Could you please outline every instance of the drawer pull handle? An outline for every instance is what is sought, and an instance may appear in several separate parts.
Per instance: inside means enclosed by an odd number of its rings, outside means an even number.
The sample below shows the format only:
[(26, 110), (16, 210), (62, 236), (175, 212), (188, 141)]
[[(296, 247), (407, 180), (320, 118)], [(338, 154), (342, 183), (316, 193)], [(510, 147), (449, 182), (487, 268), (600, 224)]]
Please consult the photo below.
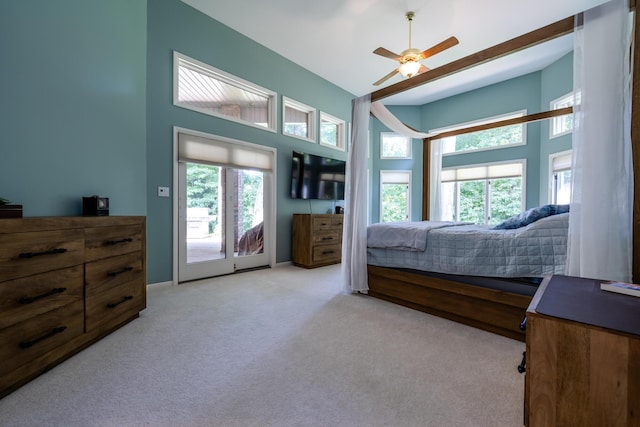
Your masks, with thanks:
[(115, 277), (116, 276), (133, 270), (133, 267), (126, 267), (121, 270), (113, 272), (109, 272), (108, 271), (107, 276), (111, 277)]
[(33, 297), (24, 297), (20, 298), (19, 302), (22, 304), (29, 304), (41, 299), (66, 291), (67, 288), (55, 288), (50, 291)]
[(324, 241), (329, 240), (333, 240), (333, 237), (329, 236), (327, 237), (323, 237), (322, 240)]
[(325, 255), (333, 254), (335, 252), (333, 251), (323, 251), (322, 254)]
[(24, 341), (19, 343), (20, 348), (26, 349), (31, 347), (39, 342), (51, 337), (64, 331), (68, 327), (64, 326), (60, 326), (62, 327), (57, 327), (52, 329), (52, 330), (45, 334), (33, 340), (29, 341)]
[(108, 309), (109, 308), (113, 308), (125, 302), (133, 299), (133, 296), (126, 296), (120, 301), (115, 303), (111, 303), (107, 304)]
[(38, 256), (57, 254), (59, 254), (67, 252), (67, 249), (63, 248), (56, 248), (48, 251), (38, 252), (34, 252), (20, 253), (19, 256), (21, 258), (32, 258)]
[(113, 240), (107, 241), (106, 240), (105, 245), (114, 245), (124, 243), (129, 243), (133, 241), (133, 239), (131, 238), (123, 238), (125, 239), (117, 240)]

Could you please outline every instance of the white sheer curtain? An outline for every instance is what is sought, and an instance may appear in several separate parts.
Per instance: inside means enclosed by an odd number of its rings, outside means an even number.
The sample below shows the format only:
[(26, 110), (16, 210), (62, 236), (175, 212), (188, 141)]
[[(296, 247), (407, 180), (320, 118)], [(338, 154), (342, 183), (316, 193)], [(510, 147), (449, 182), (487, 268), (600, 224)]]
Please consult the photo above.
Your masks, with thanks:
[(584, 13), (584, 24), (574, 32), (574, 90), (581, 93), (581, 104), (574, 107), (573, 154), (573, 176), (567, 263), (567, 275), (623, 281), (631, 281), (632, 250), (633, 177), (630, 134), (630, 82), (631, 74), (629, 66), (630, 38), (629, 31), (630, 27), (629, 10), (626, 0), (614, 0)]
[(368, 190), (367, 177), (369, 120), (371, 103), (369, 94), (353, 100), (352, 107), (352, 133), (346, 171), (347, 177), (345, 187), (345, 212), (343, 226), (342, 265), (342, 271), (345, 293), (368, 292), (368, 287), (366, 266), (367, 262), (367, 216)]
[(347, 176), (345, 188), (345, 213), (343, 229), (342, 264), (342, 271), (345, 293), (368, 292), (367, 271), (367, 218), (368, 186), (367, 179), (369, 115), (373, 114), (388, 128), (400, 134), (422, 139), (432, 135), (419, 132), (409, 128), (401, 122), (380, 102), (370, 103), (370, 94), (353, 100), (352, 111), (352, 135), (347, 164)]

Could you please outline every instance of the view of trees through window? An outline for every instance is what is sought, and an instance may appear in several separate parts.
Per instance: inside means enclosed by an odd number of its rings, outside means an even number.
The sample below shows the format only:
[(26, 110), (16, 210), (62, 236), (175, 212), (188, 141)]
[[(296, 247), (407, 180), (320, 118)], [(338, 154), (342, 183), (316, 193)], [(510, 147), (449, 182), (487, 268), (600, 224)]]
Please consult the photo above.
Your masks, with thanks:
[[(223, 196), (222, 185), (223, 180), (221, 174), (224, 174), (225, 168), (221, 167), (202, 164), (187, 163), (187, 208), (207, 208), (209, 215), (209, 234), (219, 234), (221, 225), (219, 212), (222, 207), (219, 202)], [(238, 206), (239, 232), (242, 233), (262, 221), (262, 209), (263, 173), (249, 170), (236, 170), (235, 176), (237, 181), (236, 186), (240, 197), (235, 197)], [(241, 196), (242, 200), (238, 200)]]
[(444, 138), (443, 153), (449, 153), (504, 146), (514, 144), (519, 144), (523, 142), (524, 126), (520, 124), (507, 126)]
[(381, 204), (382, 208), (381, 217), (381, 222), (408, 221), (408, 184), (387, 183), (381, 185)]
[(478, 224), (496, 224), (522, 211), (522, 178), (503, 178), (501, 179), (488, 179), (442, 183), (442, 197), (445, 204), (443, 212), (443, 220), (450, 220), (470, 222)]

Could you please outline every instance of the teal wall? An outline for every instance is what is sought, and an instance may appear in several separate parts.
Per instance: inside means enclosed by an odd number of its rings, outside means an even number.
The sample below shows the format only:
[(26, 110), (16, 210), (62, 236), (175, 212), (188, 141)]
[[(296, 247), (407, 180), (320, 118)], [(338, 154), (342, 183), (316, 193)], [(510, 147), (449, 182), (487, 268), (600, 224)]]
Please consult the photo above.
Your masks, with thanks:
[(146, 209), (146, 8), (147, 0), (119, 0), (99, 1), (71, 0), (8, 0), (0, 2), (0, 96), (2, 131), (0, 142), (0, 196), (24, 206), (24, 216), (56, 216), (81, 214), (81, 197), (95, 194), (110, 197), (110, 213), (124, 215), (146, 215)]
[[(324, 213), (333, 208), (333, 202), (290, 200), (290, 179), (291, 153), (293, 149), (345, 160), (348, 153), (281, 135), (282, 95), (318, 109), (339, 118), (350, 122), (352, 95), (205, 15), (177, 0), (153, 0), (148, 3), (147, 109), (148, 115), (147, 171), (148, 251), (149, 283), (171, 280), (173, 239), (172, 198), (161, 198), (156, 195), (158, 186), (172, 187), (173, 175), (173, 126), (177, 126), (275, 148), (277, 149), (277, 237), (276, 262), (282, 262), (291, 260), (291, 219), (293, 213)], [(172, 56), (174, 50), (278, 93), (278, 132), (274, 133), (173, 106), (172, 95)]]

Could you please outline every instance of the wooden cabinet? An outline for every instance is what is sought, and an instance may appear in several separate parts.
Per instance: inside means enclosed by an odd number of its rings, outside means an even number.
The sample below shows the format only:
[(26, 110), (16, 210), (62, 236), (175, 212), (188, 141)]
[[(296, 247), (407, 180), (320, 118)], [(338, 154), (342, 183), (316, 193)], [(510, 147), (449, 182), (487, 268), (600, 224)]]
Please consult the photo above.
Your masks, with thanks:
[(0, 398), (136, 317), (146, 306), (146, 219), (142, 217), (42, 217), (44, 218), (0, 219), (0, 361)]
[(313, 268), (338, 263), (341, 261), (342, 242), (343, 214), (293, 214), (292, 234), (293, 238), (292, 245), (292, 264), (308, 268)]
[(542, 282), (527, 311), (526, 347), (525, 412), (525, 424), (529, 426), (609, 426), (640, 426), (640, 298), (608, 292), (600, 289), (598, 280), (553, 275)]

